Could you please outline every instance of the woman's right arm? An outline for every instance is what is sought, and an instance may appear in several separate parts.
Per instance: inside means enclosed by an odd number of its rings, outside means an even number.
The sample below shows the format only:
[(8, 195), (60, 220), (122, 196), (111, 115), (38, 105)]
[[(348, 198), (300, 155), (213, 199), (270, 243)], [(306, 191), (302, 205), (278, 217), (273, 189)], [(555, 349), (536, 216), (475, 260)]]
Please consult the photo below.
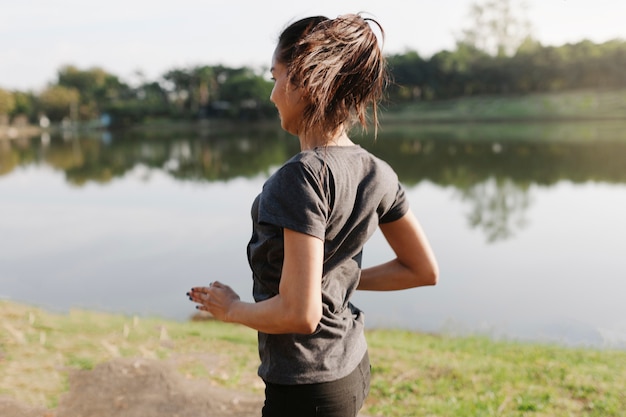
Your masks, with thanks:
[(380, 228), (385, 238), (396, 255), (395, 259), (385, 263), (363, 269), (358, 290), (385, 291), (399, 290), (423, 286), (434, 285), (438, 282), (439, 270), (436, 259), (425, 234), (415, 216), (410, 211), (399, 219), (393, 222), (381, 224)]
[(217, 282), (208, 287), (194, 287), (189, 294), (192, 301), (199, 303), (199, 309), (210, 312), (218, 320), (242, 324), (251, 328), (265, 333), (276, 334), (294, 333), (309, 334), (315, 332), (322, 317), (322, 297), (321, 286), (323, 266), (324, 243), (321, 239), (285, 228), (284, 232), (284, 257), (278, 295), (259, 302), (243, 302), (235, 292), (227, 285)]

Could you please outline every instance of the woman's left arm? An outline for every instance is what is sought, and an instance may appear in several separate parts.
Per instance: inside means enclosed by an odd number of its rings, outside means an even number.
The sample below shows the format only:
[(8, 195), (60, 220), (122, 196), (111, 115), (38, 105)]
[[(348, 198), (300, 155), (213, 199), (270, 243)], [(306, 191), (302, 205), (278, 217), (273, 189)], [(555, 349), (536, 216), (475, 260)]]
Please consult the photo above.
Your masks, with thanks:
[(421, 226), (410, 210), (401, 218), (393, 222), (381, 224), (380, 228), (385, 238), (396, 255), (395, 259), (382, 264), (363, 269), (358, 288), (360, 290), (385, 291), (399, 290), (437, 284), (439, 273), (437, 261), (427, 238)]
[(293, 333), (310, 334), (316, 330), (322, 315), (321, 283), (323, 264), (323, 240), (288, 229), (284, 229), (284, 259), (278, 294), (270, 299), (256, 303), (243, 302), (229, 286), (216, 282), (209, 287), (196, 287), (188, 294), (191, 300), (200, 304), (197, 308), (208, 312), (221, 321), (239, 323), (265, 333), (276, 334)]

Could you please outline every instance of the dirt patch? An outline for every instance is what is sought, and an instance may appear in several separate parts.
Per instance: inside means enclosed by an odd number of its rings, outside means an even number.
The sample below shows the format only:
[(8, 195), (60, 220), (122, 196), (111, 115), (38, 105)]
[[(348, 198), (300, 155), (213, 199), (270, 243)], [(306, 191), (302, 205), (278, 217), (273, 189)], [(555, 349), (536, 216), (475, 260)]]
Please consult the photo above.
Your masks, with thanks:
[(186, 378), (176, 370), (175, 365), (170, 361), (135, 358), (119, 358), (99, 365), (92, 370), (72, 370), (69, 376), (69, 391), (61, 397), (58, 407), (52, 410), (25, 405), (7, 397), (0, 397), (0, 416), (5, 417), (194, 417), (200, 416), (221, 417), (260, 417), (263, 400), (262, 394), (256, 394), (217, 387), (204, 380)]
[(61, 397), (58, 407), (54, 411), (30, 407), (7, 398), (0, 399), (0, 416), (5, 417), (193, 417), (202, 416), (225, 417), (259, 417), (263, 399), (261, 395), (239, 392), (210, 385), (207, 381), (186, 378), (179, 373), (170, 362), (154, 360), (120, 358), (100, 365), (90, 371), (74, 371), (69, 375), (70, 391)]

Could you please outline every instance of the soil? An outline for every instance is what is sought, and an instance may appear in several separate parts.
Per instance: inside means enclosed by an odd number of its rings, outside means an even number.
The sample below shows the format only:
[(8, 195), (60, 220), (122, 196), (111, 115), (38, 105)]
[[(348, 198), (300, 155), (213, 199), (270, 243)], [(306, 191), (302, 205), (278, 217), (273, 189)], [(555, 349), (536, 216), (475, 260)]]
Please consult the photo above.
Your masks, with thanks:
[(231, 390), (212, 385), (207, 381), (186, 378), (176, 370), (173, 363), (163, 360), (158, 360), (131, 358), (118, 358), (97, 366), (92, 370), (75, 370), (69, 374), (69, 391), (61, 397), (57, 408), (51, 409), (40, 408), (20, 403), (8, 397), (0, 397), (0, 416), (5, 417), (197, 417), (260, 417), (263, 400), (263, 395)]
[(259, 417), (263, 399), (260, 395), (234, 391), (214, 386), (207, 381), (186, 378), (178, 372), (170, 362), (156, 360), (119, 358), (102, 364), (91, 370), (72, 371), (69, 376), (70, 390), (61, 397), (57, 408), (49, 410), (21, 404), (9, 398), (0, 398), (0, 416), (5, 417), (190, 417), (204, 416), (225, 417)]

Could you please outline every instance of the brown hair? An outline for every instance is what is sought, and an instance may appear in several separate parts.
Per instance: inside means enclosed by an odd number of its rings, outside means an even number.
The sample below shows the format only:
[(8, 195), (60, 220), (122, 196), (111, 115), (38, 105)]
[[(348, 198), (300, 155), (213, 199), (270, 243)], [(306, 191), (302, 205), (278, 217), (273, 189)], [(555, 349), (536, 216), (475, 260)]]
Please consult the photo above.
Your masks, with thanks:
[(348, 14), (331, 19), (321, 16), (310, 17), (297, 21), (286, 28), (279, 37), (276, 53), (276, 60), (286, 65), (290, 84), (302, 89), (304, 96), (310, 103), (306, 106), (300, 128), (306, 132), (320, 127), (324, 132), (335, 132), (343, 123), (347, 129), (357, 123), (366, 129), (368, 106), (372, 106), (373, 125), (377, 131), (378, 125), (378, 104), (382, 97), (388, 78), (385, 60), (378, 42), (378, 38), (368, 23), (372, 22), (378, 26), (384, 38), (384, 32), (379, 23), (372, 19), (362, 17), (356, 14)]

